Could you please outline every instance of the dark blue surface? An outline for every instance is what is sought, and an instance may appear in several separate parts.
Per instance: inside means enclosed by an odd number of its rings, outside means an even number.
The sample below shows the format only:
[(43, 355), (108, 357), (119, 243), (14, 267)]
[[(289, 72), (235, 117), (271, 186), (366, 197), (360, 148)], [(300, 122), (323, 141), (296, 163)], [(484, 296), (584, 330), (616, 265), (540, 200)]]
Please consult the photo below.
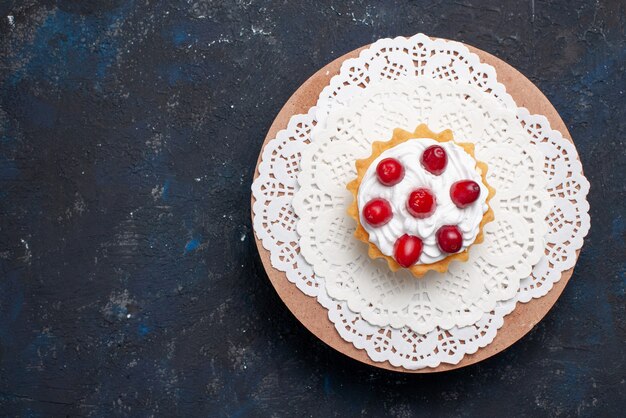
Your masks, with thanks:
[[(620, 416), (626, 406), (626, 193), (624, 177), (626, 170), (626, 7), (623, 1), (526, 1), (306, 2), (121, 1), (53, 1), (13, 0), (0, 6), (0, 412), (14, 416), (295, 416), (491, 416)], [(254, 166), (264, 136), (278, 110), (301, 83), (327, 62), (377, 38), (421, 33), (464, 41), (496, 55), (522, 71), (543, 90), (563, 117), (577, 145), (591, 188), (592, 227), (572, 280), (551, 312), (528, 336), (502, 354), (467, 369), (432, 376), (405, 376), (373, 369), (341, 356), (309, 334), (289, 313), (268, 282), (257, 254), (250, 225), (249, 198)]]

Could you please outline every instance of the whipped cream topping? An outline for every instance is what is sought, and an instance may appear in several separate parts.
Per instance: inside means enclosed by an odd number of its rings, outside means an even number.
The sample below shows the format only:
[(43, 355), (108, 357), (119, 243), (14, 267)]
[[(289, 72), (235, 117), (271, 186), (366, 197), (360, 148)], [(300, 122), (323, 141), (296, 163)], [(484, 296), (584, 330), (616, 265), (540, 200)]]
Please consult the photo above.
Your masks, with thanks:
[[(429, 138), (411, 139), (383, 152), (368, 168), (361, 182), (358, 192), (358, 204), (361, 224), (369, 234), (369, 240), (377, 246), (383, 254), (394, 257), (394, 244), (404, 233), (420, 237), (423, 242), (423, 250), (417, 264), (430, 264), (443, 259), (449, 255), (438, 248), (435, 233), (442, 225), (457, 225), (463, 234), (463, 245), (460, 251), (464, 250), (476, 240), (483, 215), (488, 209), (486, 201), (489, 192), (476, 168), (476, 161), (462, 148), (451, 141), (441, 143)], [(414, 189), (423, 187), (430, 189), (436, 197), (436, 210), (429, 218), (417, 219), (407, 211), (406, 204), (409, 195)], [(390, 203), (393, 213), (392, 219), (385, 225), (378, 227), (373, 227), (366, 222), (361, 209), (373, 198), (384, 198)], [(454, 182), (467, 179), (472, 180), (479, 184), (481, 191), (478, 199), (468, 207), (462, 209), (457, 207), (450, 198), (450, 188)], [(391, 187), (380, 184), (376, 174), (376, 166), (384, 158), (395, 158), (404, 166), (405, 174), (401, 182)], [(422, 167), (420, 159), (424, 150), (433, 145), (438, 145), (444, 148), (448, 161), (445, 171), (437, 176), (427, 171)]]

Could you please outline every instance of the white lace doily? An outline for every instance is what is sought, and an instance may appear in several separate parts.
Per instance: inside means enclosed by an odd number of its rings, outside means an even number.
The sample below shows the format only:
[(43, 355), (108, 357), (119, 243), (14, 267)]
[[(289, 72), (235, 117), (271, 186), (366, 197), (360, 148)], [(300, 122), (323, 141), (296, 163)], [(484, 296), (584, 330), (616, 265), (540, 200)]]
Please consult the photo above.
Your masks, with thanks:
[[(474, 87), (423, 77), (398, 80), (384, 80), (369, 86), (347, 106), (333, 109), (324, 126), (314, 129), (312, 143), (304, 149), (301, 158), (300, 189), (294, 197), (293, 206), (299, 218), (297, 229), (302, 254), (317, 276), (324, 279), (328, 295), (336, 300), (346, 301), (351, 311), (358, 313), (371, 325), (402, 327), (424, 334), (438, 326), (445, 329), (470, 325), (495, 308), (496, 302), (510, 299), (517, 293), (521, 279), (528, 276), (543, 254), (546, 229), (545, 218), (552, 205), (546, 189), (547, 177), (542, 171), (543, 158), (517, 120), (514, 111), (505, 108), (494, 98)], [(487, 180), (497, 191), (490, 203), (496, 219), (484, 227), (484, 243), (471, 246), (469, 261), (452, 263), (445, 274), (430, 273), (418, 281), (407, 271), (393, 273), (383, 260), (372, 260), (367, 254), (367, 245), (354, 238), (355, 223), (346, 210), (354, 198), (346, 189), (346, 184), (356, 177), (355, 161), (370, 156), (373, 141), (390, 139), (393, 129), (398, 127), (412, 132), (419, 123), (425, 123), (436, 133), (449, 127), (457, 141), (475, 143), (475, 157), (489, 166)]]
[[(281, 131), (264, 149), (257, 178), (252, 187), (255, 200), (253, 211), (255, 232), (265, 248), (270, 252), (272, 265), (285, 273), (289, 281), (306, 294), (313, 297), (329, 311), (329, 316), (342, 338), (365, 350), (373, 361), (389, 361), (392, 365), (412, 369), (437, 366), (443, 362), (456, 364), (467, 354), (471, 354), (490, 343), (503, 323), (503, 317), (513, 310), (517, 301), (526, 301), (545, 295), (560, 278), (563, 271), (574, 266), (577, 252), (589, 227), (587, 195), (589, 187), (573, 145), (550, 127), (546, 117), (531, 115), (523, 108), (516, 109), (519, 122), (532, 137), (544, 156), (544, 171), (548, 176), (547, 190), (555, 203), (548, 217), (548, 231), (545, 248), (548, 253), (533, 267), (533, 274), (523, 279), (517, 294), (511, 299), (497, 303), (494, 309), (474, 324), (445, 330), (438, 328), (426, 334), (420, 334), (407, 327), (398, 328), (373, 326), (348, 308), (346, 302), (334, 300), (327, 294), (323, 280), (315, 276), (311, 266), (302, 258), (296, 226), (297, 220), (292, 205), (293, 195), (298, 189), (297, 178), (302, 151), (310, 144), (312, 128), (318, 123), (323, 124), (332, 107), (344, 103), (372, 81), (390, 77), (401, 52), (411, 57), (410, 51), (420, 51), (410, 65), (404, 57), (405, 69), (391, 79), (424, 75), (454, 81), (467, 82), (494, 96), (506, 107), (516, 106), (501, 84), (497, 83), (494, 68), (482, 63), (460, 43), (429, 39), (421, 34), (411, 38), (385, 39), (377, 42), (355, 59), (345, 60), (340, 73), (322, 93), (317, 108), (312, 108), (307, 115), (294, 115), (285, 130)], [(373, 59), (385, 61), (390, 65), (369, 65)], [(444, 63), (425, 67), (436, 59)]]

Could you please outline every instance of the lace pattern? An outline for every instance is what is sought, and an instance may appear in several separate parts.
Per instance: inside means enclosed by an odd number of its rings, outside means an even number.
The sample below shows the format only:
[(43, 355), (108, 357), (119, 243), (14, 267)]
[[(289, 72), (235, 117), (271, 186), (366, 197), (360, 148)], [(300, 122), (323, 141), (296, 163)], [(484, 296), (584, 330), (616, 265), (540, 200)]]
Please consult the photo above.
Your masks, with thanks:
[[(532, 115), (524, 108), (517, 108), (503, 86), (497, 82), (494, 68), (482, 63), (460, 43), (428, 39), (423, 34), (411, 38), (381, 39), (353, 60), (346, 60), (339, 75), (334, 77), (321, 94), (317, 105), (305, 115), (293, 115), (287, 128), (266, 144), (259, 167), (259, 174), (252, 187), (255, 202), (253, 207), (254, 229), (263, 246), (270, 252), (272, 265), (277, 269), (285, 272), (288, 280), (304, 293), (313, 297), (328, 310), (329, 318), (343, 339), (366, 351), (371, 359), (379, 362), (388, 361), (395, 366), (413, 369), (438, 366), (441, 362), (456, 364), (467, 354), (471, 354), (490, 343), (503, 323), (503, 318), (513, 310), (517, 301), (526, 302), (545, 295), (560, 278), (562, 272), (575, 265), (576, 255), (589, 228), (588, 204), (586, 200), (589, 184), (585, 178), (574, 146), (557, 131), (553, 130), (544, 116)], [(519, 290), (511, 299), (497, 302), (494, 308), (474, 324), (443, 330), (440, 326), (425, 334), (417, 333), (408, 327), (374, 326), (348, 308), (347, 303), (329, 297), (323, 278), (314, 275), (312, 266), (300, 254), (300, 239), (296, 230), (298, 219), (293, 208), (293, 197), (298, 188), (299, 162), (303, 152), (315, 138), (312, 131), (317, 124), (324, 126), (331, 109), (343, 105), (370, 83), (390, 73), (394, 64), (370, 66), (366, 64), (374, 59), (390, 63), (397, 62), (409, 50), (418, 60), (412, 60), (413, 75), (405, 58), (405, 69), (392, 78), (429, 75), (434, 78), (470, 84), (494, 97), (506, 108), (514, 108), (519, 122), (543, 155), (543, 170), (549, 179), (546, 188), (554, 202), (547, 219), (546, 252), (534, 266), (531, 274), (521, 280)], [(318, 206), (328, 204), (331, 195), (319, 194)], [(440, 56), (442, 61), (438, 64), (431, 60)]]
[[(551, 207), (551, 200), (546, 189), (547, 178), (542, 169), (542, 157), (511, 110), (503, 110), (499, 102), (471, 85), (458, 86), (452, 82), (421, 77), (398, 80), (385, 80), (369, 86), (347, 106), (335, 109), (327, 119), (325, 127), (315, 128), (315, 139), (302, 153), (299, 191), (294, 195), (293, 206), (299, 219), (297, 226), (301, 252), (307, 262), (313, 266), (315, 274), (324, 278), (327, 292), (333, 299), (346, 301), (351, 311), (360, 313), (371, 325), (405, 327), (424, 334), (438, 327), (445, 329), (472, 324), (494, 309), (498, 301), (511, 299), (519, 288), (521, 279), (526, 278), (544, 253), (545, 219)], [(422, 121), (440, 131), (449, 127), (460, 142), (473, 142), (476, 146), (476, 158), (489, 165), (488, 181), (497, 191), (491, 202), (496, 218), (484, 228), (485, 242), (471, 247), (469, 260), (463, 263), (453, 262), (446, 274), (432, 273), (417, 281), (407, 271), (392, 273), (384, 262), (371, 260), (367, 254), (367, 246), (353, 238), (355, 224), (346, 211), (353, 198), (346, 190), (346, 184), (356, 177), (355, 160), (370, 156), (372, 141), (388, 139), (396, 126), (411, 132)]]

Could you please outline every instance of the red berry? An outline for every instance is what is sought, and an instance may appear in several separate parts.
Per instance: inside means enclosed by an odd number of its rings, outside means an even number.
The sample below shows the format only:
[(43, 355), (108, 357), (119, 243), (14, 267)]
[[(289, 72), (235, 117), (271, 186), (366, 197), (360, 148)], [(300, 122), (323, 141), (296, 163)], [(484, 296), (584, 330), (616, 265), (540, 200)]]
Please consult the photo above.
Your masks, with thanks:
[(364, 206), (363, 211), (363, 215), (368, 224), (372, 226), (377, 227), (384, 225), (391, 220), (392, 216), (392, 209), (388, 201), (384, 199), (380, 198), (376, 198), (371, 200)]
[(436, 206), (436, 200), (431, 191), (425, 188), (418, 188), (410, 193), (406, 205), (408, 212), (413, 216), (419, 219), (427, 218), (434, 213)]
[(443, 225), (436, 233), (436, 237), (439, 248), (443, 251), (447, 253), (454, 253), (458, 252), (461, 248), (463, 243), (463, 237), (461, 232), (457, 226), (453, 225)]
[(433, 145), (425, 149), (422, 155), (421, 159), (421, 163), (424, 169), (435, 175), (440, 175), (445, 169), (447, 165), (447, 155), (445, 151), (441, 146), (437, 145)]
[(376, 168), (376, 172), (379, 180), (383, 185), (388, 186), (392, 186), (400, 182), (403, 178), (405, 173), (404, 168), (400, 162), (396, 159), (392, 158), (385, 158), (379, 162)]
[(463, 180), (454, 183), (450, 189), (450, 196), (455, 205), (460, 208), (464, 208), (468, 206), (477, 200), (480, 194), (480, 186), (475, 181), (469, 180)]
[(418, 261), (421, 254), (423, 245), (421, 239), (415, 236), (404, 234), (396, 242), (394, 246), (394, 258), (401, 266), (407, 268), (414, 264)]

